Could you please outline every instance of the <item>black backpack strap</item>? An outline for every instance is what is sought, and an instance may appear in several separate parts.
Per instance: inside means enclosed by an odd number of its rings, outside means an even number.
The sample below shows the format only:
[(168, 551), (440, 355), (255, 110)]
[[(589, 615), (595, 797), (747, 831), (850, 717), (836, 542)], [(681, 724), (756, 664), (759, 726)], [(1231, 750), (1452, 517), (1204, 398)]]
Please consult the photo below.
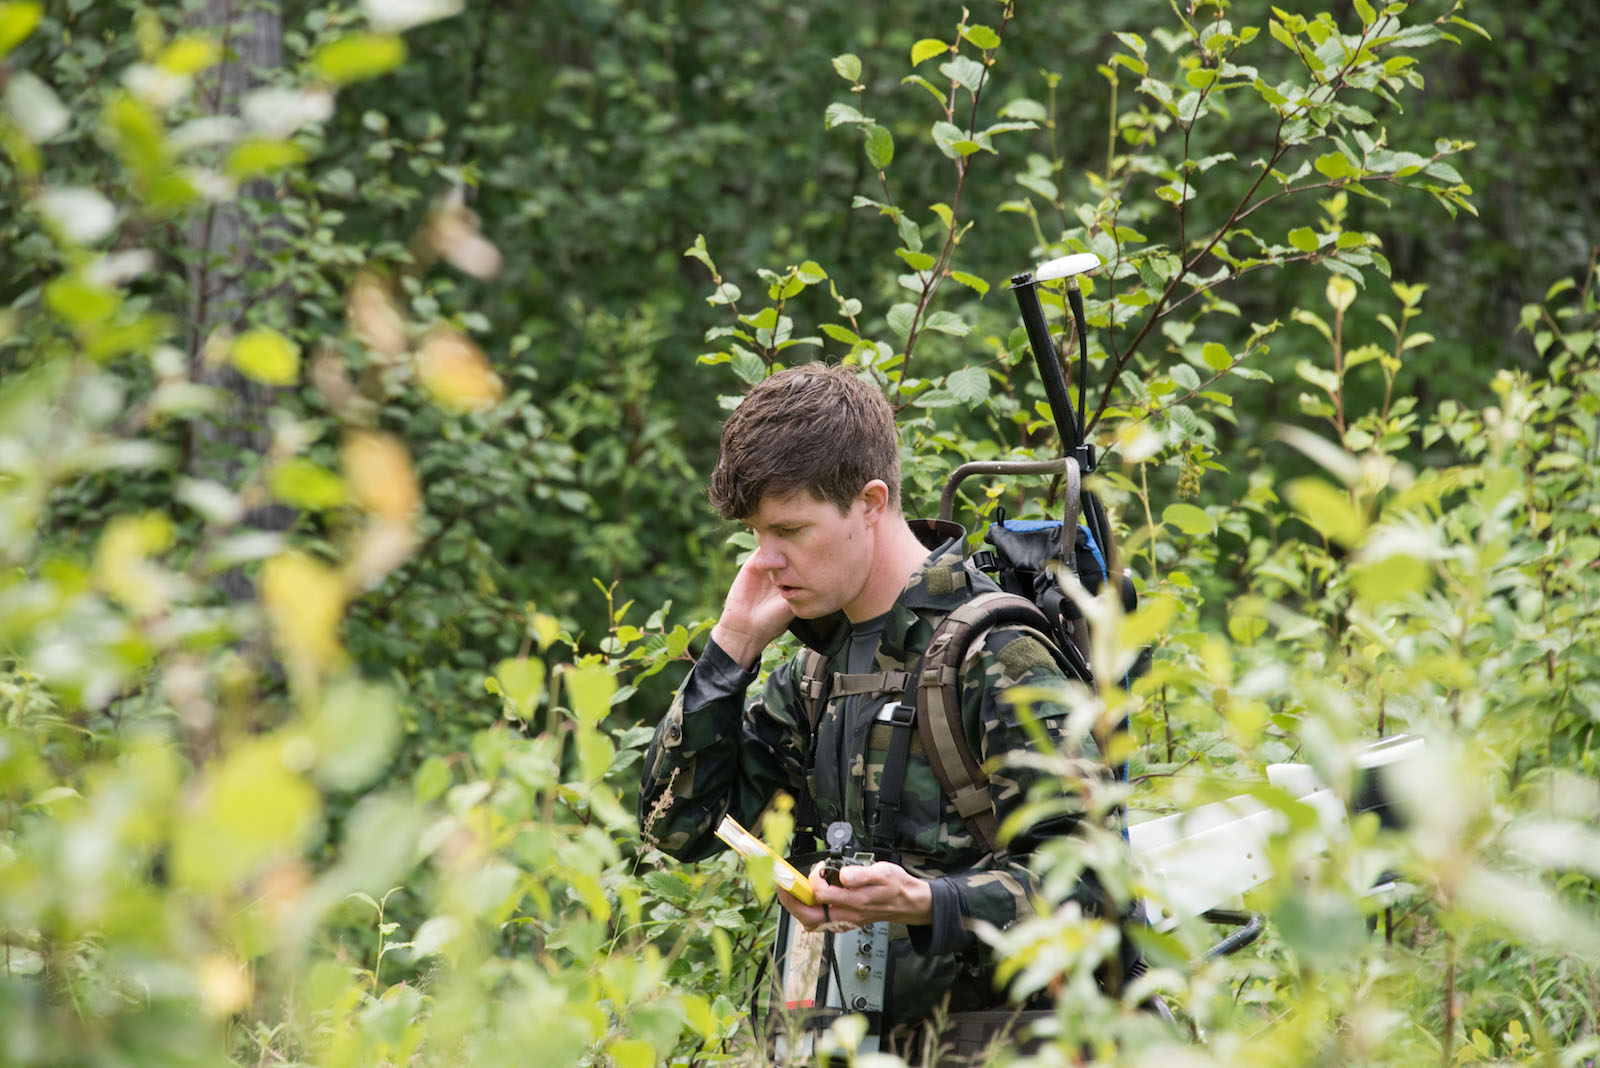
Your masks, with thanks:
[(908, 692), (903, 700), (888, 704), (877, 718), (881, 722), (886, 714), (890, 733), (876, 796), (876, 804), (868, 831), (872, 845), (895, 853), (895, 835), (899, 818), (905, 776), (909, 760), (916, 707)]
[[(816, 755), (816, 729), (821, 710), (829, 698), (832, 676), (827, 670), (829, 657), (807, 645), (804, 650), (800, 664), (800, 674), (797, 687), (806, 739), (806, 770), (808, 778), (813, 774)], [(808, 790), (800, 790), (796, 805), (796, 821), (799, 828), (820, 840), (822, 828), (815, 801)]]

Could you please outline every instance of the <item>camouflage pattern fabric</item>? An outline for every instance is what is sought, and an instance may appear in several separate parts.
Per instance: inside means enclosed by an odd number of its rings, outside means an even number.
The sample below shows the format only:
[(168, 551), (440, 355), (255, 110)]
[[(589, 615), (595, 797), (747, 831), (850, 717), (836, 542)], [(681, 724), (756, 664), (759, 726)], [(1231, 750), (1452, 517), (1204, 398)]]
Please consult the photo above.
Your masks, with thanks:
[[(697, 860), (724, 848), (712, 832), (726, 813), (751, 828), (778, 789), (811, 797), (821, 823), (847, 820), (865, 844), (891, 729), (873, 717), (900, 693), (832, 694), (818, 718), (814, 741), (807, 734), (797, 686), (803, 657), (797, 656), (772, 671), (759, 697), (746, 703), (743, 688), (753, 672), (732, 684), (684, 686), (659, 726), (645, 759), (640, 804), (641, 825), (663, 850), (682, 860)], [(1002, 865), (974, 842), (961, 816), (944, 796), (913, 731), (895, 843), (906, 869), (933, 882), (935, 916), (931, 926), (894, 930), (888, 1016), (893, 1023), (928, 1017), (948, 993), (950, 1012), (987, 1008), (1003, 1002), (985, 948), (971, 932), (970, 921), (982, 920), (1002, 929), (1031, 914), (1038, 886), (1025, 861), (1036, 841), (1072, 832), (1078, 817), (1067, 814), (1037, 825), (1012, 842)], [(1021, 709), (1005, 698), (1011, 686), (1062, 686), (1063, 679), (1042, 639), (1027, 629), (1000, 626), (974, 639), (960, 670), (962, 717), (971, 753), (991, 770), (991, 789), (999, 823), (1024, 800), (1039, 772), (1011, 764), (1008, 755), (1031, 748)], [(987, 577), (963, 566), (957, 539), (939, 546), (911, 579), (887, 616), (872, 671), (913, 671), (936, 626), (949, 612), (981, 591), (997, 588)], [(1066, 708), (1058, 704), (1036, 704), (1029, 710), (1055, 745), (1065, 744)], [(707, 660), (727, 657), (712, 646), (694, 672), (708, 670)], [(685, 707), (685, 693), (696, 694), (696, 707)]]

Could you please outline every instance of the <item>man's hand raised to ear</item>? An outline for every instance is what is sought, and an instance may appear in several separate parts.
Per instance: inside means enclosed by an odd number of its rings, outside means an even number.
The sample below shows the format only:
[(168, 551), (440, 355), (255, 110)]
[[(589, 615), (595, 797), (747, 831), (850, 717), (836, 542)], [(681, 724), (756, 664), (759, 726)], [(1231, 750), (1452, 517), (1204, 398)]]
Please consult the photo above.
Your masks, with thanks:
[(796, 616), (766, 568), (758, 565), (759, 554), (753, 553), (741, 567), (726, 596), (723, 611), (710, 637), (730, 658), (747, 670), (755, 665), (766, 646), (781, 636)]

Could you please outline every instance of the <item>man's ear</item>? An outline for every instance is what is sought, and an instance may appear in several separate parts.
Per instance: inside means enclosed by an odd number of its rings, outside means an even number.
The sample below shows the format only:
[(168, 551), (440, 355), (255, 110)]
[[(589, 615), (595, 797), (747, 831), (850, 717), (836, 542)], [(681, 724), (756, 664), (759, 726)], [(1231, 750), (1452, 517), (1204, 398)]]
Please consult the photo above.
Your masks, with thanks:
[(864, 486), (858, 495), (858, 499), (864, 504), (864, 517), (870, 526), (878, 522), (887, 514), (889, 495), (887, 484), (882, 479), (873, 479)]

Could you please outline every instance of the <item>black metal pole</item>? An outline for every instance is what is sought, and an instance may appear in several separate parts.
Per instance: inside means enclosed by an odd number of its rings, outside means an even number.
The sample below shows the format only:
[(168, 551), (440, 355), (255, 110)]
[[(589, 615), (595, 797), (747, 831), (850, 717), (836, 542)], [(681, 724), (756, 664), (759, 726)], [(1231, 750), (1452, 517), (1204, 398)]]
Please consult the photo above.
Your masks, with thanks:
[(1012, 276), (1012, 290), (1015, 294), (1021, 316), (1065, 453), (1072, 456), (1082, 443), (1079, 431), (1078, 417), (1071, 403), (1068, 389), (1038, 297), (1031, 271)]

